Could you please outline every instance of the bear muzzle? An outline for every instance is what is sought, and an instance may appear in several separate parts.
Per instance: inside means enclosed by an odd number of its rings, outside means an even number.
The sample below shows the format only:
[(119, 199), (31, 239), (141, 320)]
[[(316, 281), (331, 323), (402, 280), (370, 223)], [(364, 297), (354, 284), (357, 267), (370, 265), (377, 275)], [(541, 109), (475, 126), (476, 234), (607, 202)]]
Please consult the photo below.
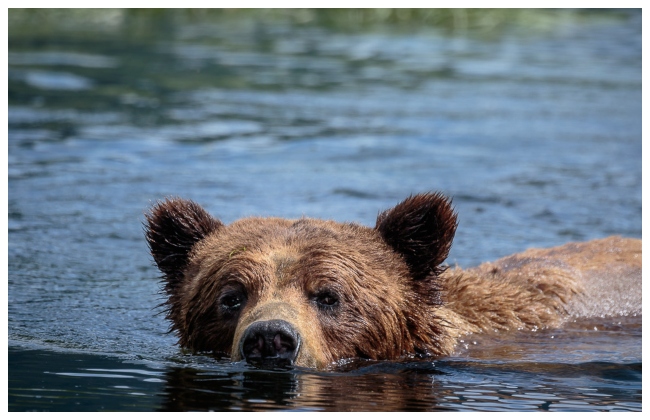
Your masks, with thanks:
[(286, 321), (277, 319), (262, 321), (257, 321), (251, 324), (244, 332), (239, 344), (239, 350), (241, 358), (252, 364), (258, 364), (278, 366), (292, 365), (296, 360), (301, 344), (301, 339), (300, 335), (294, 326)]

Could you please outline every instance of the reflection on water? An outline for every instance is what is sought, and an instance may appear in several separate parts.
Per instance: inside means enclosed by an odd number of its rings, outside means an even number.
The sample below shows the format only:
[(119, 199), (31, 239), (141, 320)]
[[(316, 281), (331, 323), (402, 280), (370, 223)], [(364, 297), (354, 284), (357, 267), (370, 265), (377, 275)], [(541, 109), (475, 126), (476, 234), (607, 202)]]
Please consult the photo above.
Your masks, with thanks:
[(298, 369), (267, 371), (225, 362), (215, 363), (202, 369), (176, 366), (156, 369), (99, 356), (77, 355), (10, 348), (9, 361), (17, 367), (10, 371), (9, 409), (13, 411), (32, 410), (73, 411), (109, 410), (220, 411), (294, 410), (333, 411), (493, 410), (594, 411), (641, 411), (641, 363), (624, 364), (595, 362), (574, 364), (542, 363), (516, 363), (444, 360), (431, 362), (391, 363), (376, 363), (344, 372), (320, 372)]
[(164, 384), (164, 374), (149, 368), (140, 368), (126, 365), (111, 357), (88, 354), (55, 352), (44, 350), (27, 350), (9, 347), (8, 360), (10, 365), (8, 407), (10, 411), (112, 411), (116, 410), (135, 411), (147, 411), (160, 404), (159, 394)]
[(424, 360), (399, 363), (360, 361), (352, 361), (324, 372), (301, 368), (263, 369), (202, 356), (176, 356), (167, 360), (123, 360), (107, 356), (9, 348), (9, 409), (13, 411), (34, 410), (63, 411), (161, 410), (166, 411), (265, 411), (270, 410), (357, 411), (436, 411), (444, 410), (521, 411), (640, 411), (642, 374), (641, 353), (641, 324), (638, 318), (621, 318), (608, 321), (599, 320), (595, 330), (593, 320), (573, 323), (565, 328), (490, 338), (468, 336), (456, 356), (440, 360)]
[(323, 26), (249, 20), (184, 22), (153, 14), (145, 23), (108, 10), (102, 19), (47, 25), (29, 19), (10, 24), (8, 62), (8, 274), (9, 410), (278, 410), (641, 410), (641, 318), (569, 325), (561, 330), (493, 338), (467, 337), (455, 357), (433, 362), (361, 364), (323, 373), (302, 370), (266, 371), (181, 352), (161, 312), (158, 278), (142, 234), (143, 211), (154, 201), (170, 195), (192, 198), (227, 223), (246, 215), (309, 216), (374, 225), (377, 213), (415, 192), (441, 190), (452, 196), (461, 221), (448, 263), (467, 267), (532, 247), (544, 247), (612, 235), (641, 237), (641, 11), (603, 14), (593, 19), (563, 20), (542, 33), (500, 32), (489, 37), (450, 35), (430, 27), (339, 31)]

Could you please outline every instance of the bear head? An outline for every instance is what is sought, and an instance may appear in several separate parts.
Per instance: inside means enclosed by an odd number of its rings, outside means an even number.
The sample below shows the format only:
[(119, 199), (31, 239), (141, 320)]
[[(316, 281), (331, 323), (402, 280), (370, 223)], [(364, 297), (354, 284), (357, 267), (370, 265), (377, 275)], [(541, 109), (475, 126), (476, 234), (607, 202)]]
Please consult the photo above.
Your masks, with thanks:
[(278, 218), (245, 218), (226, 225), (192, 201), (173, 198), (156, 204), (146, 216), (145, 234), (154, 260), (163, 274), (164, 290), (167, 296), (167, 316), (179, 337), (179, 344), (196, 352), (209, 352), (251, 362), (287, 363), (308, 367), (323, 368), (341, 359), (360, 358), (379, 360), (396, 360), (413, 355), (440, 355), (445, 338), (444, 320), (436, 316), (436, 308), (441, 305), (439, 277), (443, 269), (440, 265), (448, 255), (457, 225), (456, 215), (449, 199), (438, 193), (413, 195), (396, 206), (379, 214), (374, 229), (354, 224), (305, 218), (290, 220)]

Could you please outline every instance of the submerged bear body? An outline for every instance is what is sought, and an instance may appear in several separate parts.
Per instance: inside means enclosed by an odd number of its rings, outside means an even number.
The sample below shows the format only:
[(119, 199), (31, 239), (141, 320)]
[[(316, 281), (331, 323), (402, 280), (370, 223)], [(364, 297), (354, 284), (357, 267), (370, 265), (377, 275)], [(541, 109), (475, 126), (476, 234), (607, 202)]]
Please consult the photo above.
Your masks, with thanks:
[(153, 257), (164, 276), (169, 318), (182, 346), (197, 352), (211, 352), (253, 362), (274, 362), (321, 368), (345, 358), (397, 360), (414, 355), (437, 356), (452, 354), (459, 336), (470, 333), (555, 327), (570, 317), (641, 315), (641, 240), (615, 237), (543, 250), (531, 250), (468, 270), (441, 268), (450, 248), (458, 222), (449, 201), (442, 194), (419, 194), (380, 214), (375, 229), (354, 224), (312, 219), (246, 218), (225, 226), (192, 201), (171, 198), (154, 206), (147, 216), (146, 234)]

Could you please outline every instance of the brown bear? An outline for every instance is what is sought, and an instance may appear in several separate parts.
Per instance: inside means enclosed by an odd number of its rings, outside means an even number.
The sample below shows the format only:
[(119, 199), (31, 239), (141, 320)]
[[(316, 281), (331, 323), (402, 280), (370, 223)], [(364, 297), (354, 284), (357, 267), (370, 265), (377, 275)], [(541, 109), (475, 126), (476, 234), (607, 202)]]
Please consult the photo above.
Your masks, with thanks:
[(533, 249), (467, 270), (441, 266), (450, 251), (458, 221), (450, 200), (438, 192), (412, 196), (378, 216), (375, 228), (315, 219), (245, 218), (226, 226), (192, 201), (172, 198), (155, 205), (146, 216), (146, 236), (153, 258), (163, 274), (169, 319), (181, 345), (196, 352), (208, 352), (250, 362), (291, 364), (322, 369), (343, 359), (399, 360), (418, 355), (426, 357), (452, 354), (458, 338), (464, 334), (555, 327), (571, 317), (641, 315), (641, 240), (615, 237), (547, 249)]

